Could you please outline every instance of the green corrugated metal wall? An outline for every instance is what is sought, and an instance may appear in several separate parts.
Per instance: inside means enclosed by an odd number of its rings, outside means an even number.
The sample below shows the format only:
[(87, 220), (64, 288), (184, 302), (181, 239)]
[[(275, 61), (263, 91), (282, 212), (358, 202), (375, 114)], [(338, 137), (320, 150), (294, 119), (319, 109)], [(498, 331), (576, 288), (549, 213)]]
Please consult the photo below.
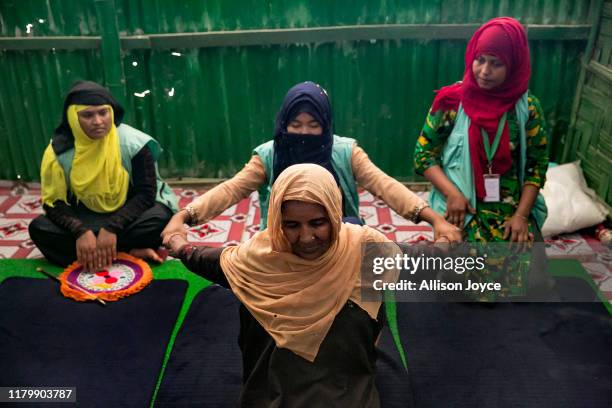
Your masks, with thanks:
[[(548, 0), (532, 1), (374, 1), (364, 0), (340, 1), (209, 1), (115, 0), (117, 24), (122, 37), (122, 65), (127, 93), (128, 122), (157, 138), (166, 149), (161, 172), (168, 176), (227, 177), (246, 163), (253, 147), (270, 138), (275, 114), (288, 87), (307, 78), (326, 86), (332, 99), (336, 133), (357, 138), (377, 164), (395, 177), (413, 179), (411, 160), (414, 143), (433, 97), (433, 90), (461, 78), (463, 69), (463, 54), (467, 39), (465, 24), (479, 24), (497, 15), (510, 15), (529, 25), (551, 25), (544, 34), (531, 36), (533, 71), (531, 89), (542, 101), (552, 134), (551, 153), (559, 155), (567, 128), (579, 71), (579, 58), (586, 45), (586, 35), (566, 35), (590, 26), (594, 7), (591, 1)], [(0, 40), (0, 179), (14, 179), (18, 174), (29, 180), (38, 178), (39, 159), (59, 118), (63, 93), (75, 79), (89, 79), (104, 83), (109, 81), (109, 68), (117, 58), (103, 58), (99, 45), (84, 44), (83, 38), (56, 40), (57, 48), (47, 45), (28, 50), (3, 47)], [(89, 36), (100, 36), (100, 5), (110, 0), (0, 0), (0, 36), (8, 37)], [(247, 45), (250, 33), (231, 46), (197, 43), (195, 47), (171, 48), (153, 35), (171, 33), (345, 26), (386, 25), (372, 28), (370, 41), (361, 34), (336, 34), (332, 43), (304, 34), (297, 43), (278, 40)], [(417, 27), (418, 34), (396, 38), (388, 33), (391, 25), (435, 24), (431, 27)], [(442, 34), (437, 29), (441, 24), (459, 24), (445, 27)]]
[(583, 69), (579, 91), (571, 141), (566, 152), (567, 160), (580, 159), (588, 184), (612, 206), (612, 1), (608, 0), (604, 4), (599, 24), (599, 32), (588, 60)]

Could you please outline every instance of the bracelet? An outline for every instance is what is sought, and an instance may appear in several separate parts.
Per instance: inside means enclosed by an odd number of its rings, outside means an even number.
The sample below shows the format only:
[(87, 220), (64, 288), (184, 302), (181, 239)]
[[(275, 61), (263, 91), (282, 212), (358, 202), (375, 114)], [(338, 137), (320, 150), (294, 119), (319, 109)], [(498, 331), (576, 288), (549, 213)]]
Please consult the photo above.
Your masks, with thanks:
[(429, 205), (425, 203), (417, 206), (413, 212), (412, 216), (410, 218), (411, 221), (416, 224), (420, 222), (420, 214), (422, 211), (424, 209), (428, 207), (429, 207)]
[(175, 232), (171, 234), (166, 238), (166, 241), (168, 244), (169, 245), (171, 241), (175, 236), (180, 235), (182, 238), (183, 234), (182, 232)]
[(526, 221), (530, 220), (529, 219), (529, 218), (523, 215), (518, 213), (519, 212), (515, 212), (515, 214), (513, 215), (519, 216), (519, 217), (524, 219)]
[(185, 211), (188, 215), (187, 225), (192, 226), (197, 222), (197, 216), (195, 210), (191, 205), (188, 205), (181, 209), (181, 211)]

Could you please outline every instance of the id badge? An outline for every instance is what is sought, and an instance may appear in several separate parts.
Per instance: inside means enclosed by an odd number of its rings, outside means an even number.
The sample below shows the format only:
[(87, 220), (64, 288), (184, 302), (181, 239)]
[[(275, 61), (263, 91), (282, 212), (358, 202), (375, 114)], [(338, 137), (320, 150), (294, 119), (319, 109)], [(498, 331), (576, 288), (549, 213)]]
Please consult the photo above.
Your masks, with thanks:
[(483, 202), (500, 202), (500, 174), (483, 174), (484, 179), (485, 195)]

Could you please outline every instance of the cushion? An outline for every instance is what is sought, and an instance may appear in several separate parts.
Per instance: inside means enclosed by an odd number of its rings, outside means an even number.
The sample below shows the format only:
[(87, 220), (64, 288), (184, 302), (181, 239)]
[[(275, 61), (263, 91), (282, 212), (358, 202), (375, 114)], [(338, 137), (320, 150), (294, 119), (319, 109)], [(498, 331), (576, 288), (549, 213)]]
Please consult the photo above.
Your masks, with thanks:
[(545, 199), (548, 210), (548, 216), (542, 228), (542, 233), (544, 237), (567, 233), (592, 226), (604, 221), (608, 213), (606, 206), (598, 201), (594, 192), (587, 185), (579, 161), (569, 163), (549, 168), (546, 175), (546, 182), (541, 192)]

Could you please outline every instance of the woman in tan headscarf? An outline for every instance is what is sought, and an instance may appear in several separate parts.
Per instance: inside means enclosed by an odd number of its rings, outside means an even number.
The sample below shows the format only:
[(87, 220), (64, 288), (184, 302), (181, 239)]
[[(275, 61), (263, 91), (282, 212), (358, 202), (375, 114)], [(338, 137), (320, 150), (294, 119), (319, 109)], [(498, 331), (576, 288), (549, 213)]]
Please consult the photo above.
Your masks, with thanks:
[[(379, 399), (374, 380), (376, 356), (375, 343), (381, 329), (381, 301), (362, 301), (361, 256), (363, 242), (389, 242), (382, 234), (368, 227), (342, 223), (342, 198), (333, 176), (323, 167), (312, 164), (299, 164), (288, 167), (278, 178), (273, 186), (268, 213), (268, 228), (241, 245), (225, 248), (193, 247), (178, 233), (167, 240), (171, 253), (180, 258), (189, 269), (232, 290), (241, 303), (240, 313), (241, 329), (239, 340), (244, 362), (243, 385), (240, 400), (242, 406), (355, 406), (378, 407)], [(390, 252), (399, 253), (399, 248), (389, 243)], [(395, 279), (394, 273), (385, 279)]]

